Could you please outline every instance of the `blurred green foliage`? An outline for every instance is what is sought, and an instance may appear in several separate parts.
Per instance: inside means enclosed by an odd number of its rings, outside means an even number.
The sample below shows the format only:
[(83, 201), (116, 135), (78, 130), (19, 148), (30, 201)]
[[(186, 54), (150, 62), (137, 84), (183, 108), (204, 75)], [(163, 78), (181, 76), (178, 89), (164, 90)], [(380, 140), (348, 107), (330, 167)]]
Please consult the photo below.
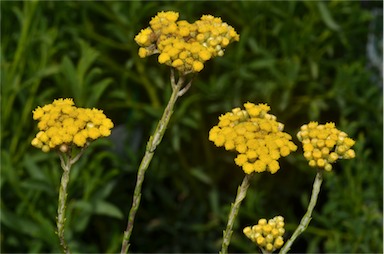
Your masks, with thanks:
[[(192, 22), (204, 14), (220, 16), (240, 33), (240, 41), (230, 46), (223, 57), (211, 60), (196, 78), (191, 89), (177, 103), (175, 112), (162, 143), (158, 148), (144, 182), (142, 201), (133, 231), (131, 252), (218, 252), (228, 213), (244, 173), (233, 162), (234, 155), (215, 147), (208, 139), (208, 131), (216, 123), (219, 115), (247, 101), (268, 103), (279, 120), (285, 124), (285, 130), (294, 136), (301, 125), (312, 120), (321, 122), (334, 121), (338, 127), (356, 140), (356, 158), (351, 161), (340, 161), (333, 172), (327, 173), (310, 226), (293, 246), (292, 252), (383, 253), (383, 221), (383, 138), (382, 69), (375, 67), (367, 53), (368, 46), (376, 50), (376, 56), (382, 57), (382, 2), (355, 2), (333, 1), (329, 2), (207, 1), (102, 1), (44, 1), (2, 2), (1, 7), (1, 218), (1, 252), (60, 252), (55, 229), (58, 190), (61, 172), (58, 156), (54, 153), (45, 154), (29, 145), (37, 130), (30, 111), (61, 97), (73, 97), (77, 106), (101, 108), (114, 122), (116, 127), (111, 138), (94, 142), (73, 169), (69, 186), (66, 233), (70, 247), (76, 252), (118, 252), (131, 203), (137, 168), (149, 136), (161, 114), (170, 94), (169, 69), (156, 63), (156, 56), (140, 59), (133, 38), (159, 10), (179, 11), (181, 18)], [(286, 238), (290, 236), (306, 210), (315, 173), (304, 160), (300, 151), (280, 161), (282, 167), (276, 175), (266, 173), (255, 176), (240, 210), (229, 252), (258, 252), (257, 248), (241, 233), (244, 226), (256, 224), (260, 217), (284, 216), (287, 226)]]

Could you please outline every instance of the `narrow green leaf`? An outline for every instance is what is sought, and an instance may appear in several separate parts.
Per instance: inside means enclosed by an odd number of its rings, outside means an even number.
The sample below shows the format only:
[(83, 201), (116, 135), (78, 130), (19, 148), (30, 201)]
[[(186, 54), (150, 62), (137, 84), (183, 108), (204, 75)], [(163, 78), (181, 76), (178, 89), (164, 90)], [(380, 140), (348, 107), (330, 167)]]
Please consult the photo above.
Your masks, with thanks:
[(255, 70), (269, 68), (274, 66), (276, 62), (276, 59), (259, 59), (261, 60), (254, 61), (250, 64), (248, 66), (250, 69)]
[[(74, 97), (76, 101), (77, 98), (81, 98), (82, 91), (81, 87), (78, 87), (78, 82), (76, 72), (76, 70), (72, 62), (69, 58), (68, 56), (64, 56), (61, 63), (61, 69), (63, 73), (64, 76), (64, 80), (58, 83), (61, 87), (63, 92), (70, 92)], [(68, 87), (71, 89), (68, 91)]]
[(212, 183), (212, 179), (205, 173), (200, 169), (196, 168), (190, 171), (191, 175), (193, 176), (202, 182), (209, 185)]
[(329, 10), (325, 4), (323, 3), (325, 2), (318, 1), (317, 4), (321, 17), (325, 24), (331, 29), (335, 31), (339, 31), (340, 30), (340, 26), (335, 22)]
[(32, 179), (35, 179), (45, 181), (47, 177), (42, 171), (39, 167), (36, 162), (36, 158), (28, 154), (27, 153), (24, 157), (23, 162), (25, 168), (28, 172)]
[(77, 68), (77, 77), (79, 82), (83, 83), (86, 73), (91, 66), (97, 58), (99, 54), (96, 50), (90, 47), (85, 41), (81, 40), (78, 42), (80, 43), (81, 51), (81, 57), (78, 63)]
[(112, 83), (113, 79), (111, 78), (107, 78), (99, 82), (94, 85), (90, 84), (91, 89), (91, 93), (88, 100), (87, 105), (87, 106), (91, 107), (97, 104), (97, 103), (101, 96), (108, 86)]
[(123, 214), (119, 208), (118, 208), (114, 205), (108, 202), (104, 201), (98, 201), (95, 205), (94, 213), (97, 214), (115, 218), (119, 219), (123, 218)]
[(26, 217), (16, 215), (15, 213), (8, 210), (2, 202), (1, 207), (1, 214), (0, 219), (1, 223), (7, 227), (12, 229), (23, 234), (28, 235), (33, 237), (37, 236), (40, 229), (40, 226), (36, 223), (30, 220), (25, 218)]

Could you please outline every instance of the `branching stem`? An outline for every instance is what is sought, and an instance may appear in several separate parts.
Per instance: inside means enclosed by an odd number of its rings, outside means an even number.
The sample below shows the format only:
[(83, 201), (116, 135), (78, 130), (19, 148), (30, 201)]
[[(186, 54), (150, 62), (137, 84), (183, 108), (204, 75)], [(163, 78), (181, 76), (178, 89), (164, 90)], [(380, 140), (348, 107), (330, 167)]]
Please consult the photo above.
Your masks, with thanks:
[(307, 211), (303, 217), (299, 225), (291, 237), (286, 243), (280, 251), (279, 253), (284, 254), (285, 254), (290, 250), (291, 246), (295, 240), (301, 233), (305, 231), (309, 224), (311, 220), (312, 213), (317, 201), (318, 196), (323, 179), (323, 170), (319, 169), (316, 176), (314, 181), (312, 193), (309, 205), (307, 209)]
[(223, 238), (222, 247), (220, 253), (223, 254), (227, 254), (228, 252), (228, 247), (230, 243), (232, 234), (233, 233), (232, 229), (234, 224), (235, 218), (236, 218), (242, 201), (245, 197), (249, 186), (250, 184), (250, 180), (253, 175), (254, 174), (246, 174), (246, 175), (243, 180), (237, 191), (237, 195), (235, 199), (235, 202), (231, 205), (231, 209), (228, 218), (226, 229), (223, 234)]
[(57, 222), (57, 233), (64, 253), (70, 253), (68, 246), (64, 237), (64, 228), (66, 219), (65, 216), (66, 205), (67, 195), (67, 187), (69, 180), (69, 176), (71, 168), (71, 161), (70, 157), (65, 154), (59, 152), (59, 156), (61, 161), (61, 166), (63, 170), (63, 173), (61, 179), (61, 183), (59, 191), (58, 209)]
[(170, 98), (161, 118), (158, 123), (153, 135), (149, 139), (146, 149), (144, 157), (143, 157), (139, 167), (137, 176), (136, 185), (134, 191), (133, 200), (128, 219), (127, 227), (125, 231), (122, 243), (121, 254), (127, 253), (129, 248), (129, 243), (133, 228), (135, 216), (140, 204), (142, 183), (143, 183), (146, 170), (147, 170), (152, 159), (155, 151), (157, 147), (160, 143), (163, 137), (168, 124), (172, 114), (175, 103), (179, 97), (183, 95), (188, 89), (190, 85), (191, 81), (185, 86), (185, 75), (180, 74), (176, 84), (175, 74), (173, 69), (171, 69), (171, 77), (172, 93)]
[(59, 152), (59, 157), (61, 162), (61, 166), (63, 170), (59, 192), (58, 206), (57, 225), (57, 232), (59, 239), (61, 245), (64, 253), (69, 254), (70, 250), (66, 242), (64, 235), (64, 230), (66, 218), (65, 215), (66, 210), (67, 192), (67, 188), (69, 180), (70, 171), (73, 164), (79, 160), (88, 146), (87, 143), (76, 155), (73, 159), (71, 152), (65, 153)]

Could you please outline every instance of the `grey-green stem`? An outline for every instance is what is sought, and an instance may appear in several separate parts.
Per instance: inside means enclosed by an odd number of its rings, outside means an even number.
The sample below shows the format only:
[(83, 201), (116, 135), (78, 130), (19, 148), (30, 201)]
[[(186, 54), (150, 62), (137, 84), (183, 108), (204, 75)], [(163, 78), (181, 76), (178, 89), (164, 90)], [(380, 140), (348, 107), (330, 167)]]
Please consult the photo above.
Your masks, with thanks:
[(318, 171), (314, 181), (312, 193), (310, 201), (308, 206), (307, 211), (303, 217), (299, 225), (291, 237), (282, 248), (279, 253), (284, 254), (285, 254), (290, 250), (291, 246), (296, 239), (301, 233), (305, 231), (309, 224), (310, 223), (313, 210), (317, 202), (318, 196), (323, 179), (323, 171), (322, 169), (318, 169)]
[(65, 219), (66, 221), (65, 214), (66, 207), (67, 193), (67, 187), (69, 179), (70, 169), (71, 169), (70, 160), (69, 158), (62, 154), (60, 154), (61, 166), (63, 170), (63, 173), (61, 179), (61, 183), (59, 191), (58, 209), (57, 222), (57, 233), (64, 253), (70, 253), (68, 246), (64, 237), (64, 233)]
[(57, 225), (57, 232), (59, 239), (61, 247), (62, 245), (63, 252), (67, 254), (71, 253), (64, 236), (64, 230), (66, 218), (65, 217), (66, 206), (67, 196), (67, 188), (69, 180), (70, 171), (73, 164), (80, 158), (87, 147), (87, 145), (81, 149), (81, 151), (72, 159), (70, 153), (59, 153), (60, 160), (61, 162), (61, 166), (63, 170), (59, 192), (58, 206)]
[(135, 189), (134, 190), (133, 200), (128, 219), (127, 227), (124, 233), (123, 239), (122, 243), (121, 254), (127, 253), (129, 248), (129, 243), (133, 228), (135, 216), (140, 204), (142, 183), (143, 183), (146, 170), (147, 170), (152, 159), (155, 151), (157, 147), (160, 143), (163, 137), (168, 124), (172, 114), (175, 103), (179, 97), (183, 95), (187, 91), (190, 86), (192, 81), (185, 85), (185, 75), (180, 74), (178, 81), (176, 83), (173, 69), (171, 69), (171, 77), (172, 93), (170, 98), (161, 118), (158, 123), (153, 135), (149, 139), (146, 148), (145, 154), (140, 164), (138, 171)]
[(230, 243), (232, 234), (233, 233), (232, 229), (234, 224), (235, 218), (236, 218), (242, 201), (246, 196), (246, 194), (250, 184), (250, 180), (253, 174), (254, 173), (250, 174), (246, 174), (242, 182), (241, 186), (239, 186), (235, 200), (235, 202), (231, 205), (231, 209), (228, 218), (226, 229), (223, 234), (223, 240), (221, 249), (220, 253), (223, 254), (227, 254), (228, 252), (228, 247)]

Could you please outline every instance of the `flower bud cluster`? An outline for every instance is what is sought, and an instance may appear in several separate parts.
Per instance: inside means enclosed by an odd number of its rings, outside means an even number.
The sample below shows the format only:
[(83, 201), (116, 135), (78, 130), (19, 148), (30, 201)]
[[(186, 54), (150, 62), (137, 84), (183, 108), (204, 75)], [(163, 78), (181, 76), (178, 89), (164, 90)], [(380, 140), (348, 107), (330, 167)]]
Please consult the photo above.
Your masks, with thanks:
[(284, 243), (283, 236), (285, 232), (284, 225), (284, 218), (281, 216), (277, 216), (272, 219), (267, 220), (265, 219), (260, 219), (257, 225), (245, 227), (242, 232), (250, 239), (254, 242), (261, 248), (271, 253), (271, 252), (282, 247)]
[(355, 157), (355, 152), (351, 148), (355, 143), (354, 139), (349, 138), (347, 134), (337, 129), (334, 123), (327, 123), (323, 125), (316, 122), (311, 122), (308, 124), (303, 125), (297, 135), (298, 139), (302, 142), (304, 153), (304, 157), (308, 160), (311, 167), (316, 167), (323, 168), (328, 171), (332, 171), (332, 163), (336, 162), (337, 159), (350, 159)]
[(139, 46), (139, 55), (141, 58), (154, 54), (159, 53), (158, 59), (159, 63), (168, 65), (173, 67), (184, 73), (195, 72), (201, 71), (204, 67), (204, 63), (215, 56), (222, 56), (226, 47), (232, 42), (239, 40), (239, 36), (233, 28), (219, 18), (208, 15), (203, 15), (201, 19), (192, 24), (184, 20), (177, 21), (179, 16), (177, 12), (168, 11), (166, 12), (160, 12), (149, 22), (150, 26), (142, 30), (136, 35), (135, 40)]
[(239, 153), (234, 162), (243, 169), (245, 173), (249, 174), (253, 172), (259, 172), (268, 171), (273, 174), (277, 172), (280, 167), (277, 160), (281, 157), (285, 157), (298, 148), (291, 140), (291, 136), (283, 131), (284, 125), (276, 121), (276, 116), (267, 113), (271, 108), (265, 104), (260, 104), (256, 105), (252, 103), (248, 102), (244, 104), (245, 110), (238, 108), (233, 109), (232, 111), (220, 116), (218, 125), (213, 127), (209, 133), (209, 140), (214, 142), (217, 147), (224, 146), (226, 150), (232, 150)]
[(32, 141), (31, 144), (45, 152), (58, 148), (62, 152), (68, 152), (72, 144), (83, 148), (87, 142), (94, 140), (100, 137), (105, 137), (110, 135), (113, 124), (111, 120), (105, 116), (102, 110), (85, 108), (76, 108), (72, 99), (57, 99), (51, 104), (36, 108), (33, 112), (33, 119), (38, 121), (38, 129), (40, 130)]

